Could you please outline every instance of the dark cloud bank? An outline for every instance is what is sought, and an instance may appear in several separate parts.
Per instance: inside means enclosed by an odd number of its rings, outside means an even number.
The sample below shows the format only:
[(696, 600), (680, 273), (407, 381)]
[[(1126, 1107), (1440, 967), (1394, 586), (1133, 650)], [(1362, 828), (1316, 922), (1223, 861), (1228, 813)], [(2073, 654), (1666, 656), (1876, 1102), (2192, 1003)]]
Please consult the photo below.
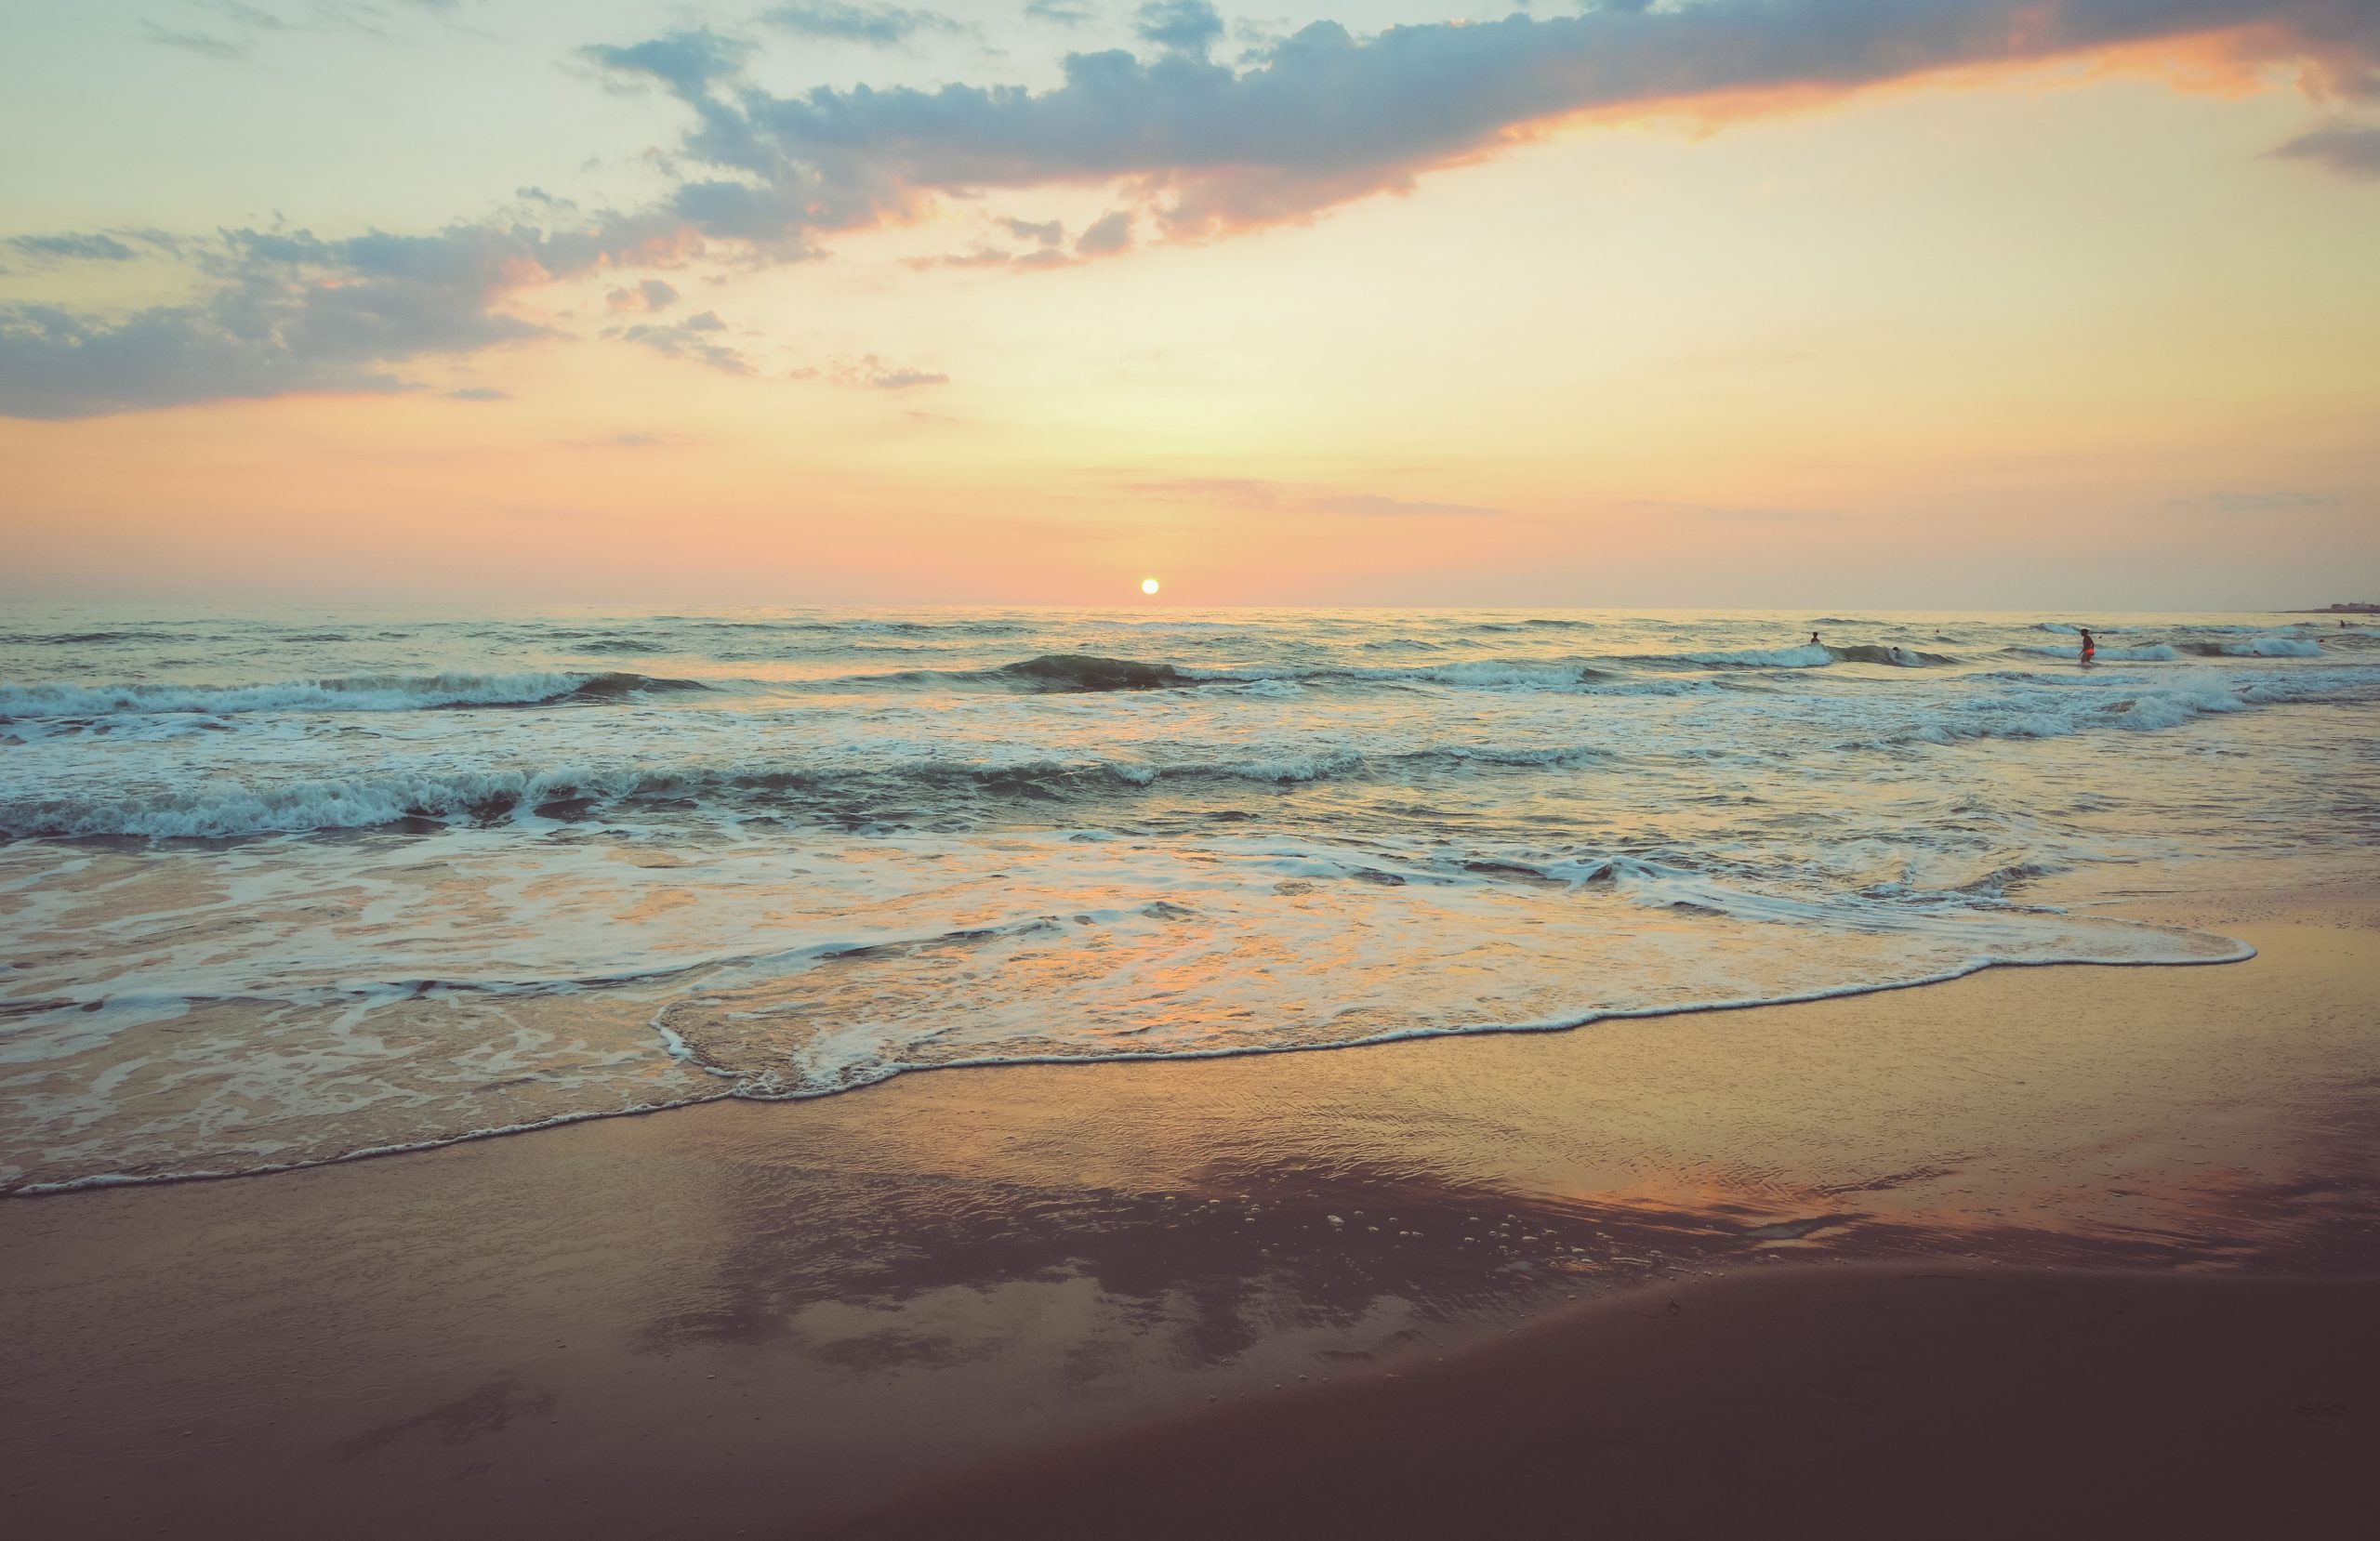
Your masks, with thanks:
[[(1223, 26), (1206, 0), (1157, 0), (1137, 13), (1146, 58), (1121, 50), (1068, 55), (1056, 87), (827, 88), (780, 98), (746, 77), (756, 43), (699, 29), (581, 52), (617, 84), (668, 92), (693, 118), (678, 158), (701, 168), (654, 207), (597, 216), (572, 229), (474, 221), (430, 235), (320, 239), (304, 232), (228, 231), (192, 255), (205, 282), (193, 302), (99, 318), (37, 305), (0, 306), (0, 415), (55, 418), (300, 390), (396, 390), (405, 361), (474, 351), (539, 333), (500, 309), (511, 291), (592, 271), (670, 266), (714, 245), (775, 262), (817, 256), (820, 237), (908, 218), (945, 195), (1059, 185), (1123, 186), (1155, 231), (1180, 241), (1311, 217), (1353, 199), (1409, 189), (1420, 173), (1480, 158), (1565, 115), (1784, 91), (1840, 93), (1942, 70), (2013, 64), (2172, 40), (2241, 64), (2292, 64), (2308, 91), (2337, 101), (2380, 97), (2380, 0), (1705, 0), (1670, 10), (1620, 5), (1571, 17), (1394, 28), (1369, 39), (1318, 22), (1234, 66), (1210, 57)], [(879, 6), (784, 5), (762, 18), (776, 29), (893, 44), (932, 28), (933, 14)], [(2360, 176), (2373, 173), (2375, 131), (2345, 125), (2306, 136), (2281, 151)], [(622, 328), (624, 339), (735, 370), (744, 361), (690, 323)], [(99, 236), (19, 237), (27, 254), (114, 259)], [(1085, 231), (1077, 251), (1089, 257), (1124, 249), (1136, 220), (1121, 210)]]

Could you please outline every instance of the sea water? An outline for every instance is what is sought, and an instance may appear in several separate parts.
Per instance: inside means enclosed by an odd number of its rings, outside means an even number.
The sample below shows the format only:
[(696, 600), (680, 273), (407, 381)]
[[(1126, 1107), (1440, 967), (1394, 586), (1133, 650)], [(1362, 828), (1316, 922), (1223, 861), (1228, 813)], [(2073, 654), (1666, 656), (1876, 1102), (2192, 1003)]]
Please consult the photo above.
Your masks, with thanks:
[[(0, 1190), (257, 1171), (723, 1097), (793, 1099), (840, 1093), (925, 1068), (1318, 1049), (1417, 1036), (1523, 1030), (1910, 985), (1999, 964), (2225, 962), (2245, 953), (2230, 939), (2109, 917), (2089, 902), (2151, 869), (2178, 883), (2203, 861), (2329, 853), (2352, 864), (2380, 843), (2380, 638), (2291, 617), (963, 610), (457, 615), (373, 610), (263, 617), (19, 607), (0, 612)], [(2079, 665), (2074, 621), (2107, 621), (2095, 666)]]

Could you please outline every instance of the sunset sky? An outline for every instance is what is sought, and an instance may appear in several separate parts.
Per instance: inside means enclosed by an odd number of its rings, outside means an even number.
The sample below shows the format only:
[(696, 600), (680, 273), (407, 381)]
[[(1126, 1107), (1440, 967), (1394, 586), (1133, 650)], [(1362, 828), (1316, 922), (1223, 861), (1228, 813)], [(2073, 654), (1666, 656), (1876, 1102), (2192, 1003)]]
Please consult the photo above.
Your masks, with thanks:
[(0, 513), (9, 530), (0, 598), (37, 599), (1430, 604), (2229, 608), (2380, 598), (2380, 0), (1695, 0), (1464, 10), (1461, 0), (1377, 0), (1217, 11), (1200, 0), (752, 0), (730, 5), (626, 0), (87, 0), (0, 10)]

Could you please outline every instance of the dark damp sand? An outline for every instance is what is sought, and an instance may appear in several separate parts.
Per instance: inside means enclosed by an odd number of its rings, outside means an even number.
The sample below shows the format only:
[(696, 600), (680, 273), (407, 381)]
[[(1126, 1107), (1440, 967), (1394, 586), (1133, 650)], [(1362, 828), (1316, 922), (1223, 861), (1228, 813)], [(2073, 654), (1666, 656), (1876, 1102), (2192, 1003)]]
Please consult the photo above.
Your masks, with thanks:
[[(2380, 1262), (2380, 956), (2366, 899), (2198, 898), (2187, 919), (2255, 942), (2258, 959), (2218, 968), (1998, 970), (1945, 986), (1789, 1008), (1232, 1061), (956, 1072), (800, 1105), (725, 1104), (261, 1179), (0, 1202), (0, 1517), (24, 1536), (721, 1536), (812, 1532), (970, 1473), (964, 1534), (1019, 1534), (1069, 1520), (1016, 1507), (1060, 1473), (1076, 1523), (1143, 1534), (1249, 1504), (1306, 1534), (1556, 1529), (1610, 1534), (1950, 1534), (1968, 1520), (1997, 1534), (2360, 1534), (2317, 1522), (2342, 1449), (2367, 1462), (2380, 1411), (2369, 1330)], [(1164, 1430), (1086, 1458), (1078, 1442), (1133, 1428)], [(1503, 1331), (1575, 1311), (1510, 1353)], [(1173, 1475), (1118, 1475), (1174, 1452)], [(1138, 1494), (1129, 1525), (1096, 1508)]]
[(1351, 1384), (1314, 1387), (1063, 1450), (949, 1482), (857, 1521), (790, 1533), (870, 1541), (937, 1537), (1093, 1538), (1608, 1536), (2368, 1536), (2380, 1520), (2380, 1284), (1868, 1266), (1799, 1269), (1636, 1293), (1581, 1309), (1489, 1347)]

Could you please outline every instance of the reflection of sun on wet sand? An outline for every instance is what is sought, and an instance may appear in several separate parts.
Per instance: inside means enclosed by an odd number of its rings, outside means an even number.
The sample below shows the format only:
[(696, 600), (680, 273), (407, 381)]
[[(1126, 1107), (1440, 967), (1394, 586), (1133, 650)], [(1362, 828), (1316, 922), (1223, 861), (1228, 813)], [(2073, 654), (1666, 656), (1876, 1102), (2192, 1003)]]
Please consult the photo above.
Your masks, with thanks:
[[(1073, 1507), (1004, 1534), (1102, 1534), (1137, 1491), (1136, 1534), (1224, 1534), (1259, 1510), (1306, 1534), (1429, 1534), (1610, 1515), (1610, 1532), (1950, 1534), (1977, 1514), (2069, 1533), (2230, 1525), (2252, 1486), (2281, 1526), (2324, 1513), (2339, 1460), (2369, 1458), (2380, 1402), (2369, 1336), (2380, 1195), (2380, 1039), (2368, 902), (2224, 896), (2167, 918), (2245, 938), (2260, 956), (2217, 968), (2011, 968), (1913, 992), (1533, 1034), (1225, 1060), (932, 1073), (807, 1104), (720, 1104), (262, 1179), (1, 1203), (0, 1331), (13, 1352), (0, 1409), (8, 1503), (31, 1533), (141, 1536), (217, 1514), (241, 1537), (520, 1534), (565, 1518), (585, 1534), (793, 1534), (862, 1519), (887, 1534), (932, 1534), (958, 1502), (985, 1535), (1046, 1478)], [(1159, 1464), (1157, 1428), (1193, 1492), (1121, 1477)]]

